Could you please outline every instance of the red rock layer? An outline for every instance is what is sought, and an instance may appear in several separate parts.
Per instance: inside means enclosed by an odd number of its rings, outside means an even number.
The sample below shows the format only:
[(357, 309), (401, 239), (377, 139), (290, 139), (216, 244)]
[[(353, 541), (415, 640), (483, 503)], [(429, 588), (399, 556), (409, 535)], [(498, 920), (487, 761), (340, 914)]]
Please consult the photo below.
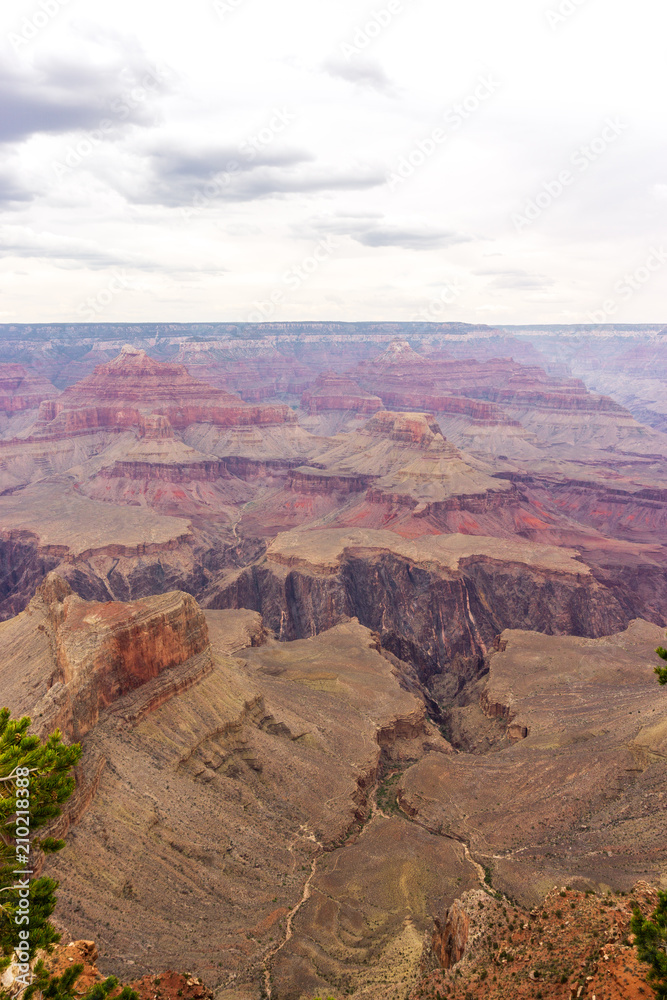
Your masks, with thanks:
[(333, 493), (346, 494), (360, 492), (367, 488), (374, 477), (359, 475), (329, 475), (324, 473), (320, 475), (314, 470), (306, 470), (296, 469), (291, 474), (289, 480), (289, 488), (299, 493), (306, 494), (329, 495)]
[(154, 440), (168, 440), (174, 438), (173, 426), (165, 416), (158, 414), (151, 414), (149, 415), (141, 415), (139, 421), (139, 437)]
[(453, 455), (457, 454), (456, 449), (445, 440), (435, 419), (428, 414), (381, 411), (375, 414), (363, 428), (363, 433), (385, 437), (395, 441), (427, 448), (436, 440), (442, 443), (443, 450), (450, 450)]
[(468, 942), (470, 920), (465, 908), (456, 899), (441, 922), (438, 918), (434, 918), (434, 930), (432, 936), (432, 951), (442, 969), (450, 969), (462, 959)]
[[(571, 378), (560, 379), (550, 376), (538, 366), (521, 364), (510, 358), (492, 358), (482, 362), (471, 359), (448, 360), (440, 358), (428, 359), (419, 355), (403, 342), (394, 342), (390, 351), (386, 351), (374, 360), (361, 362), (351, 374), (366, 390), (379, 394), (386, 406), (407, 406), (441, 412), (462, 412), (452, 397), (464, 398), (519, 407), (570, 410), (604, 411), (626, 413), (623, 408), (608, 397), (591, 394), (580, 380)], [(493, 411), (473, 415), (485, 421), (500, 417), (501, 411), (494, 407)]]
[(314, 387), (303, 394), (301, 404), (311, 415), (322, 411), (333, 410), (353, 411), (363, 413), (373, 413), (383, 408), (383, 402), (378, 396), (365, 392), (354, 380), (347, 376), (338, 374), (332, 371), (327, 371), (318, 377)]
[(231, 479), (224, 461), (207, 460), (196, 463), (173, 464), (132, 461), (118, 461), (111, 467), (102, 469), (99, 474), (101, 478), (106, 479), (123, 478), (135, 480), (156, 480), (173, 483), (186, 483), (194, 481), (214, 482), (220, 479)]
[(254, 352), (255, 356), (240, 358), (227, 356), (230, 352), (219, 348), (202, 349), (205, 345), (186, 345), (175, 359), (185, 365), (190, 373), (212, 385), (230, 392), (238, 393), (245, 402), (260, 402), (282, 393), (300, 396), (313, 381), (314, 373), (291, 354), (283, 354), (276, 350), (263, 348), (261, 353)]
[(63, 723), (70, 722), (68, 728), (78, 739), (94, 725), (102, 709), (167, 670), (209, 651), (208, 632), (205, 617), (194, 599), (188, 594), (176, 592), (128, 603), (111, 602), (107, 603), (87, 602), (76, 596), (62, 579), (51, 574), (38, 590), (37, 597), (46, 607), (51, 642), (57, 668), (66, 696), (62, 701)]
[[(174, 429), (182, 430), (194, 423), (211, 423), (220, 426), (261, 425), (276, 425), (296, 422), (296, 417), (290, 408), (284, 405), (252, 406), (245, 404), (239, 397), (194, 379), (183, 366), (154, 360), (143, 351), (127, 347), (112, 361), (98, 366), (92, 374), (64, 391), (58, 400), (44, 404), (40, 411), (39, 428), (42, 434), (65, 436), (82, 430), (113, 429), (142, 425), (140, 410), (151, 410), (154, 414), (166, 417)], [(148, 430), (149, 436), (166, 432), (157, 421), (147, 424), (144, 419), (144, 433)]]
[(40, 375), (17, 364), (0, 364), (0, 411), (9, 414), (29, 409), (36, 409), (43, 400), (56, 396), (59, 392), (53, 385)]
[(432, 412), (466, 415), (477, 422), (492, 425), (501, 424), (520, 426), (518, 422), (508, 418), (499, 407), (494, 404), (435, 392), (424, 392), (423, 390), (395, 388), (390, 384), (386, 390), (381, 391), (382, 401), (385, 407), (400, 409), (425, 409)]

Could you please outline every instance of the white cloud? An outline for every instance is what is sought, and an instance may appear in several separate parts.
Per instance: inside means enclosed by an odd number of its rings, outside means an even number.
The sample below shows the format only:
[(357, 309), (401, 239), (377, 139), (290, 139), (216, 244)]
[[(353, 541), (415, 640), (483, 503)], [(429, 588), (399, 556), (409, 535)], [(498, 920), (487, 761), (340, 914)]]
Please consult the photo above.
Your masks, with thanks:
[[(3, 310), (17, 320), (70, 320), (91, 269), (141, 268), (142, 281), (114, 307), (132, 309), (127, 320), (241, 319), (324, 232), (350, 237), (311, 281), (285, 299), (278, 318), (408, 319), (450, 268), (464, 287), (450, 318), (552, 323), (583, 316), (604, 298), (610, 284), (661, 240), (665, 227), (662, 55), (667, 15), (653, 0), (637, 0), (631, 14), (623, 0), (589, 0), (554, 30), (536, 0), (405, 1), (380, 32), (366, 30), (371, 14), (352, 0), (315, 4), (310, 0), (238, 0), (222, 18), (208, 0), (170, 14), (159, 0), (72, 0), (25, 45), (6, 44), (1, 59), (0, 141), (5, 163), (0, 174), (0, 205), (6, 216), (4, 276), (21, 256), (20, 282), (3, 281)], [(527, 230), (515, 232), (511, 215), (540, 193), (612, 116), (628, 122), (622, 138), (581, 174)], [(395, 191), (383, 182), (388, 172), (474, 90), (485, 73), (501, 82), (492, 99), (448, 129), (446, 141)], [(658, 280), (634, 298), (623, 321), (654, 321), (664, 307)], [(22, 31), (36, 9), (33, 0), (17, 0), (0, 8), (0, 40)], [(340, 43), (356, 38), (363, 49), (345, 59)], [(502, 253), (502, 267), (485, 274), (485, 258)], [(96, 144), (92, 139), (105, 119), (113, 123)], [(63, 173), (53, 167), (69, 154), (73, 166)]]

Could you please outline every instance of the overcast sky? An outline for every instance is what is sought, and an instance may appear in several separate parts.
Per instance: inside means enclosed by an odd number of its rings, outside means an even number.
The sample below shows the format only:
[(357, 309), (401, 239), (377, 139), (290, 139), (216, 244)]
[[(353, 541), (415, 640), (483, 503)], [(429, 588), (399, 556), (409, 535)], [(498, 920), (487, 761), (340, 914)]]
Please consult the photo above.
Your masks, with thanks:
[(667, 110), (666, 8), (661, 0), (561, 0), (193, 0), (186, 4), (147, 0), (5, 0), (0, 10), (0, 246), (0, 322), (60, 321), (456, 320), (477, 323), (667, 322)]

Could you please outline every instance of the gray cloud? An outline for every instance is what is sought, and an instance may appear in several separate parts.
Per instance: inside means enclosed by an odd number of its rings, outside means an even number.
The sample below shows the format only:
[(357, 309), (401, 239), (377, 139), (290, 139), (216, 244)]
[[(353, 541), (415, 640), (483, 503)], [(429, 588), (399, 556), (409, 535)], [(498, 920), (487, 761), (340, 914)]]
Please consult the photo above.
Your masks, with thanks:
[(250, 201), (268, 197), (336, 190), (354, 190), (384, 184), (384, 175), (378, 170), (335, 170), (314, 164), (312, 155), (304, 151), (284, 149), (245, 150), (240, 147), (229, 146), (212, 148), (188, 153), (167, 144), (152, 150), (148, 158), (148, 173), (133, 183), (127, 181), (121, 191), (130, 202), (145, 204), (158, 204), (168, 207), (187, 207), (202, 208), (213, 203)]
[(323, 66), (324, 71), (334, 78), (342, 79), (357, 86), (368, 87), (392, 96), (394, 92), (392, 82), (388, 77), (379, 63), (363, 58), (357, 58), (350, 60), (332, 57), (325, 62)]
[(0, 202), (5, 208), (10, 206), (28, 202), (34, 199), (34, 193), (22, 184), (17, 174), (12, 172), (8, 169), (2, 169), (0, 172)]
[(494, 279), (485, 286), (490, 289), (507, 290), (544, 290), (556, 284), (553, 279), (541, 274), (532, 274), (524, 270), (518, 269), (497, 270), (493, 269), (484, 269), (473, 272), (479, 276), (489, 276)]
[(350, 234), (355, 239), (363, 245), (370, 247), (382, 247), (391, 246), (414, 250), (427, 250), (440, 249), (467, 241), (467, 237), (450, 231), (443, 231), (394, 226), (377, 226), (356, 235)]
[(314, 227), (319, 233), (326, 232), (338, 235), (346, 235), (362, 245), (370, 248), (395, 247), (411, 250), (429, 250), (440, 249), (467, 241), (469, 238), (453, 231), (430, 228), (422, 225), (396, 224), (387, 224), (380, 215), (367, 215), (363, 216), (351, 216), (315, 222)]
[(55, 58), (39, 63), (35, 69), (3, 67), (0, 71), (0, 142), (17, 142), (38, 133), (57, 134), (98, 128), (105, 118), (116, 125), (141, 124), (146, 125), (155, 123), (154, 101), (169, 91), (169, 74), (134, 55), (125, 61), (115, 54), (103, 64), (65, 62)]
[(36, 232), (28, 227), (9, 225), (0, 226), (0, 252), (1, 256), (49, 260), (63, 267), (83, 265), (95, 269), (106, 268), (112, 266), (121, 266), (133, 268), (146, 266), (145, 262), (106, 250), (91, 241), (61, 236), (46, 232)]

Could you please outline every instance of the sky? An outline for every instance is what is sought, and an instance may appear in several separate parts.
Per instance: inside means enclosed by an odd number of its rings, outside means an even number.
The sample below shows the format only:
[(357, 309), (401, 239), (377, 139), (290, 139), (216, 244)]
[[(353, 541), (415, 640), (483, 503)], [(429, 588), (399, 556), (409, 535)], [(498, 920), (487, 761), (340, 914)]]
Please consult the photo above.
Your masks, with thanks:
[(492, 324), (667, 323), (667, 61), (664, 54), (667, 10), (661, 0), (411, 0), (189, 0), (189, 4), (144, 0), (2, 0), (0, 18), (0, 323), (61, 322), (457, 321)]

